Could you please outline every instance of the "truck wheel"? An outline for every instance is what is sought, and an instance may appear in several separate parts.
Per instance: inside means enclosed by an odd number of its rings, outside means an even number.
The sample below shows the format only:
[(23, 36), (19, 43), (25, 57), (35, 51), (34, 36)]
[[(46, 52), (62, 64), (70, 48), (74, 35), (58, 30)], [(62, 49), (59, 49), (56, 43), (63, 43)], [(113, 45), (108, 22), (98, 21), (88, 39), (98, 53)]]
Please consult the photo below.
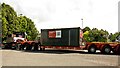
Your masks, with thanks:
[(20, 47), (21, 51), (22, 49), (23, 51), (26, 46), (26, 44), (22, 44)]
[(24, 43), (24, 45), (26, 48), (26, 50), (31, 50), (33, 48), (29, 46), (31, 45), (27, 43)]
[(16, 50), (17, 46), (16, 48), (16, 43), (12, 43), (11, 49), (14, 50)]
[(91, 46), (88, 48), (88, 52), (94, 54), (92, 53), (96, 53), (96, 47), (95, 46)]
[(1, 44), (1, 49), (5, 49), (5, 45), (3, 44)]
[(104, 45), (101, 51), (101, 52), (105, 54), (109, 54), (111, 51), (111, 47), (107, 45), (105, 45), (105, 47)]
[(20, 50), (21, 50), (21, 44), (19, 43), (17, 43), (17, 48), (15, 49)]
[(39, 47), (37, 43), (35, 43), (34, 47), (34, 51), (38, 51), (38, 47)]
[(26, 50), (32, 50), (32, 47), (29, 43), (26, 48)]

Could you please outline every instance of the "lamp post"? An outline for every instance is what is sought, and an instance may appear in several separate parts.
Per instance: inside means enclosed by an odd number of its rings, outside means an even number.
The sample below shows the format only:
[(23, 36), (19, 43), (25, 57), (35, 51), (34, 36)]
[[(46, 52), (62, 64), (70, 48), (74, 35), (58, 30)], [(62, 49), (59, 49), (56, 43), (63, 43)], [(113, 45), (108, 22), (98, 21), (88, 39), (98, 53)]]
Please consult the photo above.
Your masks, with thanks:
[(81, 39), (80, 43), (81, 41), (80, 45), (82, 45), (83, 41), (83, 18), (81, 18), (82, 22), (81, 33), (80, 31), (81, 35), (80, 41)]
[(83, 28), (83, 18), (81, 18), (82, 22), (82, 30)]

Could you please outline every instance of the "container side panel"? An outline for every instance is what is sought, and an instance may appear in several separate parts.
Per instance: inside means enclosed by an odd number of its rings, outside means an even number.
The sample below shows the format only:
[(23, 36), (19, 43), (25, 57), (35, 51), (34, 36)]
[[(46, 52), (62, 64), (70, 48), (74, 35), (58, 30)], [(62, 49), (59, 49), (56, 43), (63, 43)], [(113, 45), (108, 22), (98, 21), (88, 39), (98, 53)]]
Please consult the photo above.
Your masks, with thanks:
[[(48, 45), (55, 46), (79, 46), (79, 28), (69, 28), (71, 29), (67, 28), (69, 29), (49, 29), (41, 30), (41, 44), (43, 45), (45, 45), (50, 46)], [(53, 35), (52, 33), (53, 31)], [(58, 36), (55, 36), (56, 35)]]
[(70, 45), (73, 46), (79, 46), (79, 29), (71, 29), (70, 32)]

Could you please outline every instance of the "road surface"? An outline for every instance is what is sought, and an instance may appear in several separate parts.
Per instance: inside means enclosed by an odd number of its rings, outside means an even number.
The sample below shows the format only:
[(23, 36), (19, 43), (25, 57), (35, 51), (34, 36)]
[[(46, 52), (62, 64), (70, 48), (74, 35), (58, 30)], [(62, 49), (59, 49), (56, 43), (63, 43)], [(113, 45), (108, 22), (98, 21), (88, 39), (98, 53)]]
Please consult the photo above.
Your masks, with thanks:
[(2, 60), (2, 67), (3, 66), (118, 66), (118, 56), (116, 55), (110, 55), (94, 54), (89, 54), (85, 52), (80, 51), (76, 51), (62, 50), (53, 50), (39, 51), (35, 52), (31, 51), (25, 51), (9, 50), (0, 50), (1, 53), (2, 51), (2, 59), (1, 58), (0, 60)]

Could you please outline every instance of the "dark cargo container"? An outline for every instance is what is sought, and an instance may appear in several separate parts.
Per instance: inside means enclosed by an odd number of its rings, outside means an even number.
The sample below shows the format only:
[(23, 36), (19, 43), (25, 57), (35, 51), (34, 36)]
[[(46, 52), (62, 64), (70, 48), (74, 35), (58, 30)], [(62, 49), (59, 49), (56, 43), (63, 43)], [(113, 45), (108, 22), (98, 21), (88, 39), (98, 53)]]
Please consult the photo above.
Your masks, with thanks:
[(43, 45), (50, 46), (48, 45), (55, 46), (79, 46), (80, 36), (80, 28), (78, 27), (76, 28), (68, 28), (54, 29), (41, 29), (41, 44)]

